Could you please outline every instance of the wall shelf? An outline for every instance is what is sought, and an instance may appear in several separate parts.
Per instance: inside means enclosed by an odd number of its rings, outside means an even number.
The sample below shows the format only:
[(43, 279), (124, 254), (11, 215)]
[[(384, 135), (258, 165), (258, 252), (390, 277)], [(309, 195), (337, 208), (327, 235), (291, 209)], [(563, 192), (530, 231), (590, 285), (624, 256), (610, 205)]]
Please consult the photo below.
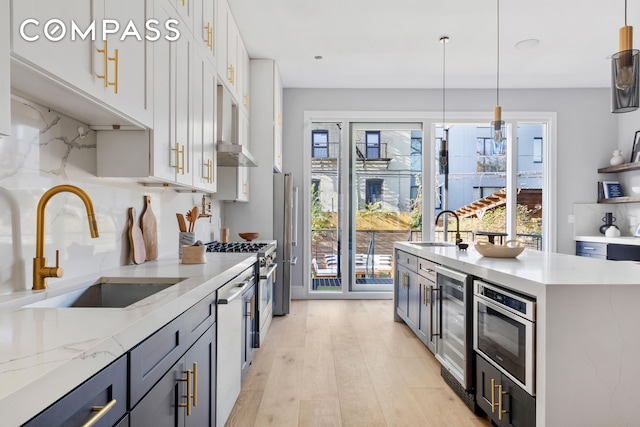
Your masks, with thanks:
[(614, 166), (610, 166), (598, 169), (598, 173), (613, 173), (629, 171), (640, 170), (640, 162), (636, 162), (632, 163), (626, 163)]
[(597, 203), (608, 204), (629, 203), (633, 203), (640, 202), (640, 197), (629, 196), (626, 196), (622, 197), (618, 197), (614, 198), (604, 199), (599, 198)]

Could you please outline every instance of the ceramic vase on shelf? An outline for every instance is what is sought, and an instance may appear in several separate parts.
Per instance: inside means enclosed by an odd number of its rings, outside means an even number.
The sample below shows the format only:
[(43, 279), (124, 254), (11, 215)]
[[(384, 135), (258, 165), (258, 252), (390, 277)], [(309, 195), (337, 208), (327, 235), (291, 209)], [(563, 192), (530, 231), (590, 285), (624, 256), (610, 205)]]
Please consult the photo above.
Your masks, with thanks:
[(610, 160), (610, 165), (614, 166), (622, 164), (625, 162), (624, 158), (622, 155), (622, 151), (620, 150), (615, 150), (611, 159)]
[(616, 220), (616, 218), (614, 217), (612, 212), (606, 212), (604, 218), (603, 216), (602, 220), (604, 224), (600, 226), (599, 230), (601, 234), (605, 234), (607, 229), (611, 227), (615, 227), (617, 230), (617, 226), (613, 225), (613, 224)]

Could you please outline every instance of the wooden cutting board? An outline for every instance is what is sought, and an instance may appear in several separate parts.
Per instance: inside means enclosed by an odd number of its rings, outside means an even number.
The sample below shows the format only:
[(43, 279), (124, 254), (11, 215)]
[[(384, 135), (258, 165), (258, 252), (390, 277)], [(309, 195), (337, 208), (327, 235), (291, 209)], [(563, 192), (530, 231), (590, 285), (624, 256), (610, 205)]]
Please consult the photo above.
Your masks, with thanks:
[(134, 208), (129, 208), (129, 237), (131, 252), (131, 258), (132, 262), (136, 264), (140, 264), (144, 263), (146, 257), (145, 244), (142, 232), (136, 221), (135, 210)]
[(146, 260), (154, 260), (158, 258), (157, 221), (151, 206), (150, 196), (146, 195), (144, 197), (144, 206), (142, 215), (140, 220), (146, 255)]

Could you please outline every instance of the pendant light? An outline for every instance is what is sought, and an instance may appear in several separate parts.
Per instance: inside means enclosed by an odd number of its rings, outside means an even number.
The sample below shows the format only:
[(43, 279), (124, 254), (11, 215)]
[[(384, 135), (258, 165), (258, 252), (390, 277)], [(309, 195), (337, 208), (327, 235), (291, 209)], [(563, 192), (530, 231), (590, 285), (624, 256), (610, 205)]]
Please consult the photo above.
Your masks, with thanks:
[(633, 32), (633, 27), (627, 25), (627, 2), (625, 1), (625, 25), (619, 31), (619, 43), (620, 51), (612, 55), (612, 113), (618, 113), (629, 112), (638, 109), (639, 99), (639, 69), (640, 71), (638, 50), (632, 48)]
[(499, 0), (497, 0), (497, 57), (496, 90), (496, 105), (494, 108), (494, 119), (491, 125), (493, 136), (494, 141), (497, 145), (503, 141), (503, 130), (504, 122), (501, 117), (501, 107), (499, 101), (499, 76), (500, 54), (500, 35), (499, 28), (500, 30), (499, 9)]
[(445, 174), (445, 180), (448, 173), (448, 151), (447, 147), (448, 131), (446, 125), (446, 114), (445, 116), (446, 108), (445, 84), (446, 58), (446, 45), (449, 41), (449, 36), (442, 36), (439, 40), (443, 47), (443, 62), (442, 85), (442, 122), (443, 134), (441, 142), (440, 157), (440, 173)]

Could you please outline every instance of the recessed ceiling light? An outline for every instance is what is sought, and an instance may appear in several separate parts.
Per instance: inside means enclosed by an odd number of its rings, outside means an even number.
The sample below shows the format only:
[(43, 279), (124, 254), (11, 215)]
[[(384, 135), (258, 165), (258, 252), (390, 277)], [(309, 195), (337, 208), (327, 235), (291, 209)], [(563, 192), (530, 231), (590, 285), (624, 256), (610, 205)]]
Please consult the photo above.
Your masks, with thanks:
[(540, 42), (540, 40), (538, 39), (526, 39), (520, 41), (515, 44), (515, 47), (519, 50), (523, 50), (523, 51), (532, 49), (536, 47)]
[(318, 60), (322, 60), (323, 58), (324, 57), (320, 55), (316, 55), (315, 57), (314, 55), (314, 59)]

